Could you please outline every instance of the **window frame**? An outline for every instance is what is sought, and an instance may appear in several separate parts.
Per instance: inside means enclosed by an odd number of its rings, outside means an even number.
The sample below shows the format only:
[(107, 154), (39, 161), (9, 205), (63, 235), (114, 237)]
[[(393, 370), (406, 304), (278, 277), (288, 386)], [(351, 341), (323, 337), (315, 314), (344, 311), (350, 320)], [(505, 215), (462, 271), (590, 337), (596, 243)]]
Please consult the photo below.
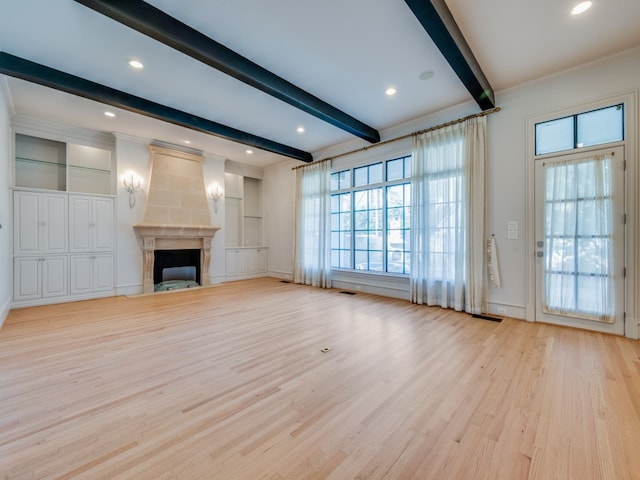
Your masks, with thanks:
[[(581, 149), (595, 148), (600, 146), (620, 143), (625, 141), (626, 137), (626, 119), (625, 102), (614, 102), (599, 107), (558, 116), (539, 121), (533, 123), (533, 152), (535, 158), (551, 155), (555, 155)], [(621, 112), (621, 139), (587, 145), (578, 143), (579, 133), (578, 118), (587, 114), (605, 110), (617, 107)], [(538, 152), (538, 127), (553, 122), (566, 119), (571, 119), (573, 125), (572, 132), (572, 147), (570, 148), (541, 152)]]
[[(330, 246), (332, 257), (332, 270), (362, 274), (409, 277), (409, 259), (406, 258), (402, 273), (388, 271), (389, 232), (388, 228), (389, 224), (388, 187), (400, 185), (411, 185), (411, 154), (407, 153), (382, 160), (371, 160), (366, 163), (335, 169), (330, 175), (340, 175), (346, 171), (350, 171), (351, 184), (347, 187), (332, 189), (330, 193), (331, 197), (350, 194), (350, 213), (351, 217), (350, 232), (351, 239), (350, 252), (350, 267), (334, 266), (333, 254), (337, 251), (340, 256), (344, 250), (341, 245), (335, 247), (333, 241), (333, 233), (340, 235), (344, 230), (334, 230), (332, 221), (332, 241)], [(360, 249), (356, 250), (356, 232), (369, 230), (356, 229), (356, 192), (363, 192), (380, 189), (381, 200), (380, 215), (382, 242), (382, 268), (378, 270), (371, 270), (370, 250), (367, 245), (367, 269), (356, 269), (356, 251), (364, 251)], [(356, 186), (356, 170), (373, 166), (382, 165), (382, 181)], [(388, 163), (402, 159), (403, 177), (388, 181)], [(411, 196), (409, 192), (408, 198), (404, 198), (402, 208), (410, 208)], [(332, 203), (331, 215), (345, 213), (341, 211), (334, 212)], [(365, 211), (371, 211), (368, 199)], [(411, 250), (403, 250), (403, 256), (409, 251)], [(406, 248), (407, 238), (402, 248)], [(410, 229), (404, 229), (405, 231), (410, 233)], [(343, 258), (339, 258), (339, 264)], [(366, 176), (369, 178), (369, 171)]]

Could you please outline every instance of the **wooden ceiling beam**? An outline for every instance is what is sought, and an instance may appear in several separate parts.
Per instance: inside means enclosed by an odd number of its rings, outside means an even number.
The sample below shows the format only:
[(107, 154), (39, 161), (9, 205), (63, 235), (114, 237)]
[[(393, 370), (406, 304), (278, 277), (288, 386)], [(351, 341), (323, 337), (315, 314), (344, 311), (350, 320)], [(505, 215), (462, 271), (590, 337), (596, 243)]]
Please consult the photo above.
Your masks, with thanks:
[(155, 7), (141, 0), (74, 0), (77, 2), (206, 64), (328, 123), (372, 143), (377, 143), (381, 139), (378, 131), (273, 73)]
[(250, 146), (288, 157), (307, 162), (313, 161), (312, 155), (307, 152), (200, 117), (81, 78), (4, 52), (0, 52), (0, 73), (95, 101), (152, 118)]
[(453, 17), (444, 0), (404, 0), (452, 68), (482, 110), (487, 110), (495, 107), (495, 101), (494, 92)]

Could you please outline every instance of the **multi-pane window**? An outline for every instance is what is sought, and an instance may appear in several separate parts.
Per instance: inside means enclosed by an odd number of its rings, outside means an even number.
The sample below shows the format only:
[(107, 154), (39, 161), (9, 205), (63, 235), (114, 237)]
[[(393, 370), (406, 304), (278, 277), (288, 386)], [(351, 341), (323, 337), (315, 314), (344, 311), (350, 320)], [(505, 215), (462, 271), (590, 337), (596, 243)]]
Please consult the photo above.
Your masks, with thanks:
[(428, 196), (430, 231), (429, 246), (428, 253), (431, 259), (431, 273), (434, 278), (444, 281), (454, 282), (456, 277), (456, 271), (460, 271), (463, 265), (466, 225), (464, 210), (463, 179), (464, 179), (462, 169), (443, 171), (436, 175), (432, 175), (428, 182)]
[(333, 268), (343, 268), (348, 269), (352, 268), (352, 219), (351, 196), (350, 192), (341, 194), (332, 195), (331, 200), (331, 249), (332, 259), (331, 264)]
[(332, 194), (331, 204), (332, 210), (332, 267), (359, 271), (382, 272), (405, 274), (409, 273), (409, 232), (410, 192), (411, 158), (409, 156), (333, 173), (331, 178)]
[(622, 103), (612, 106), (535, 124), (535, 154), (540, 155), (562, 151), (620, 141), (624, 140), (624, 107)]
[(384, 271), (383, 258), (383, 236), (384, 230), (383, 215), (382, 187), (363, 190), (353, 191), (354, 205), (354, 234), (355, 244), (354, 249), (356, 270)]

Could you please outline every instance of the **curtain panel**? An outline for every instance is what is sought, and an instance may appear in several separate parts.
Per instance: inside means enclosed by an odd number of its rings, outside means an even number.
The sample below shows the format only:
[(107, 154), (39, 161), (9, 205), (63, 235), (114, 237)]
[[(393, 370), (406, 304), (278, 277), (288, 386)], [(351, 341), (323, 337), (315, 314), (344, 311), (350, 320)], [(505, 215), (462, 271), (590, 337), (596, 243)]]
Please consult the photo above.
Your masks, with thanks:
[(294, 257), (294, 279), (295, 283), (327, 288), (331, 288), (331, 270), (330, 183), (331, 161), (319, 162), (296, 170), (296, 199)]
[(414, 136), (411, 215), (411, 255), (410, 298), (413, 303), (435, 305), (478, 314), (484, 310), (485, 287), (485, 262), (486, 243), (484, 227), (485, 223), (485, 169), (486, 147), (486, 116), (480, 116), (452, 125)]
[(612, 158), (609, 154), (568, 161), (544, 164), (546, 188), (545, 203), (545, 270), (543, 278), (544, 297), (543, 311), (547, 313), (584, 318), (611, 323), (615, 321), (615, 284), (612, 273), (615, 266), (612, 236), (614, 232)]

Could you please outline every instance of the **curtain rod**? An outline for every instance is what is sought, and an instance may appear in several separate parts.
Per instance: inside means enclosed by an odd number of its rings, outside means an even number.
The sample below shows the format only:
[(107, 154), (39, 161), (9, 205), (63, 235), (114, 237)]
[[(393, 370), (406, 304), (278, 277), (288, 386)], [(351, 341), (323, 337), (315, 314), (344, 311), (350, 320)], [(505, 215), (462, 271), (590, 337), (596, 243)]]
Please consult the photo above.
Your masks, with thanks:
[(291, 170), (295, 170), (320, 163), (356, 153), (369, 150), (369, 149), (408, 138), (413, 136), (418, 135), (463, 122), (473, 118), (484, 116), (500, 111), (502, 107), (495, 107), (495, 108), (482, 111), (482, 112), (437, 125), (421, 130), (383, 141), (367, 146), (362, 147), (330, 157), (294, 167)]

